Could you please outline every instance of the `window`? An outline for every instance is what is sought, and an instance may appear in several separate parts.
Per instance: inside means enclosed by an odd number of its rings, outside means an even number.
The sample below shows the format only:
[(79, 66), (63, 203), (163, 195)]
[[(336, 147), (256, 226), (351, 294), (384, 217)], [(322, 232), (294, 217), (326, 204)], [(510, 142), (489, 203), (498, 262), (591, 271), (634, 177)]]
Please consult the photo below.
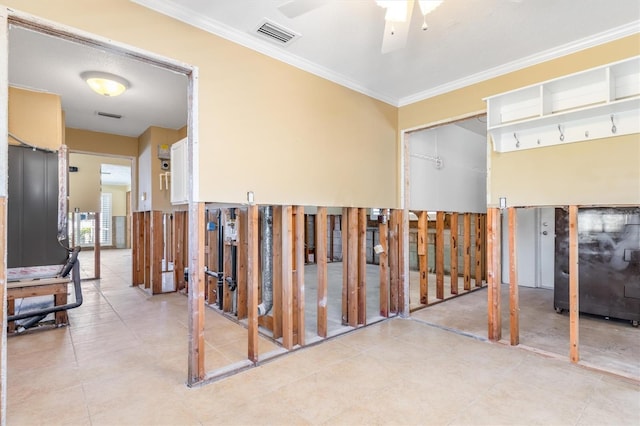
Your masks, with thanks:
[(100, 244), (106, 246), (112, 246), (112, 231), (111, 227), (112, 221), (112, 193), (101, 193), (101, 202), (100, 225)]

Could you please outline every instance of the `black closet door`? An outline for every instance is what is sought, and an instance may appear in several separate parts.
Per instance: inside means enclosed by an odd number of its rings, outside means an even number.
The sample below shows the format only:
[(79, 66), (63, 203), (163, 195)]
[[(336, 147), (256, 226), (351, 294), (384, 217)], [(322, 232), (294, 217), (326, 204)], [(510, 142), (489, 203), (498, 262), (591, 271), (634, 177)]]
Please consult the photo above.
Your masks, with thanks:
[(8, 184), (8, 198), (7, 237), (8, 241), (7, 262), (9, 268), (63, 264), (67, 256), (66, 250), (58, 244), (57, 237), (58, 215), (58, 153), (47, 153), (23, 147), (9, 145)]

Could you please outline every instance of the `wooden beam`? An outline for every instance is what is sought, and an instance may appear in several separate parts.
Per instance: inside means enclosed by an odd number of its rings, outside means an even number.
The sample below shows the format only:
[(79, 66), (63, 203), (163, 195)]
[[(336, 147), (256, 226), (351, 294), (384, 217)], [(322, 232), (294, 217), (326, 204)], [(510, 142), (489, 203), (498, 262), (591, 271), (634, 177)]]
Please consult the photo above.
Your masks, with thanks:
[(327, 337), (327, 256), (327, 211), (326, 207), (318, 207), (316, 215), (316, 250), (315, 254), (317, 266), (317, 332), (318, 336), (325, 338)]
[(295, 248), (296, 252), (295, 261), (296, 276), (295, 291), (297, 301), (296, 318), (297, 340), (298, 345), (305, 346), (305, 289), (304, 272), (306, 255), (305, 244), (306, 224), (304, 210), (304, 206), (296, 206), (295, 209), (296, 214), (295, 217), (296, 222), (295, 227)]
[(579, 263), (578, 224), (578, 207), (574, 205), (569, 206), (569, 303), (570, 325), (570, 358), (571, 362), (576, 363), (580, 361), (579, 348)]
[(463, 220), (463, 230), (464, 234), (463, 251), (463, 280), (464, 282), (463, 287), (465, 291), (469, 291), (471, 288), (471, 213), (465, 213)]
[(282, 226), (283, 206), (273, 206), (272, 215), (272, 221), (273, 233), (272, 237), (273, 245), (272, 249), (273, 255), (273, 267), (272, 271), (273, 275), (273, 307), (271, 312), (272, 322), (272, 329), (274, 340), (283, 337), (282, 330), (282, 300), (283, 295), (282, 291), (283, 273), (283, 239)]
[(436, 214), (436, 232), (435, 241), (436, 245), (435, 256), (436, 278), (436, 299), (444, 299), (444, 231), (445, 213), (439, 210)]
[(340, 231), (342, 246), (342, 306), (342, 314), (341, 321), (342, 325), (348, 325), (348, 286), (349, 282), (348, 271), (348, 253), (349, 247), (348, 242), (349, 234), (348, 236), (349, 208), (343, 208), (341, 217), (340, 218)]
[(361, 207), (358, 211), (358, 220), (357, 224), (358, 228), (358, 237), (357, 241), (358, 245), (357, 264), (358, 283), (357, 292), (358, 292), (357, 299), (358, 303), (357, 312), (358, 312), (357, 323), (362, 325), (366, 324), (367, 312), (367, 290), (366, 247), (367, 212), (367, 210)]
[(292, 232), (291, 228), (292, 214), (292, 206), (282, 206), (281, 224), (282, 238), (281, 237), (282, 245), (282, 326), (283, 346), (289, 350), (293, 348), (293, 291), (292, 260), (291, 256), (292, 250)]
[(510, 314), (510, 344), (515, 346), (519, 344), (519, 305), (518, 282), (516, 236), (517, 212), (513, 206), (508, 209), (508, 224), (509, 246), (509, 276), (510, 296), (509, 300)]
[(379, 281), (380, 303), (380, 315), (383, 317), (389, 317), (389, 289), (388, 266), (388, 245), (387, 241), (388, 231), (388, 225), (385, 217), (378, 225), (379, 231), (379, 243), (381, 250), (379, 254)]
[[(475, 243), (475, 287), (482, 287), (482, 277), (483, 237), (482, 227), (481, 220), (482, 214), (475, 214), (475, 228), (476, 232)], [(488, 260), (488, 245), (487, 248), (487, 263), (490, 264)], [(488, 219), (488, 213), (487, 216)]]
[(428, 304), (428, 215), (426, 211), (420, 211), (418, 218), (417, 249), (417, 254), (419, 262), (419, 267), (420, 303), (424, 305)]
[(204, 252), (205, 206), (203, 202), (190, 203), (189, 212), (189, 251), (189, 262), (188, 299), (189, 309), (188, 332), (188, 384), (192, 385), (204, 379), (205, 375), (205, 353), (204, 330), (205, 321), (204, 292)]
[[(240, 211), (241, 224), (239, 231), (242, 235), (238, 249), (241, 253), (246, 253), (240, 256), (246, 264), (246, 275), (243, 281), (246, 288), (246, 299), (241, 313), (247, 316), (248, 338), (248, 359), (255, 364), (258, 360), (258, 314), (257, 310), (258, 304), (258, 294), (260, 282), (259, 277), (259, 252), (258, 207), (255, 205), (250, 205), (247, 211)], [(241, 304), (240, 301), (238, 304), (238, 316), (240, 320)], [(239, 300), (241, 292), (239, 290), (238, 295)]]
[(409, 296), (408, 280), (405, 279), (408, 273), (408, 262), (406, 260), (405, 243), (408, 248), (408, 229), (405, 229), (409, 222), (408, 214), (408, 210), (397, 210), (398, 218), (397, 222), (398, 226), (398, 289), (398, 313), (403, 317), (409, 313)]
[(399, 279), (399, 274), (398, 229), (398, 210), (392, 210), (390, 214), (388, 228), (388, 255), (390, 284), (389, 295), (389, 313), (398, 313), (399, 307), (398, 293)]
[[(239, 320), (247, 318), (249, 297), (248, 290), (248, 282), (247, 278), (248, 270), (248, 225), (248, 210), (242, 209), (238, 209), (238, 242), (236, 251), (237, 255), (237, 317)], [(256, 287), (255, 293), (257, 302), (258, 287)], [(259, 264), (256, 264), (256, 270), (259, 270)], [(256, 228), (255, 232), (257, 236), (259, 231)], [(256, 245), (258, 244), (258, 240), (256, 240)], [(258, 216), (257, 211), (255, 216)], [(256, 206), (250, 206), (250, 208)]]
[(459, 291), (458, 286), (458, 213), (452, 212), (450, 218), (450, 288), (451, 294), (458, 294)]
[(494, 208), (489, 208), (487, 212), (487, 243), (488, 283), (488, 336), (490, 340), (497, 341), (501, 339), (501, 309), (500, 292), (500, 264), (499, 260), (500, 250), (500, 233), (499, 226), (500, 214), (498, 209)]
[(152, 294), (159, 294), (163, 292), (162, 283), (162, 256), (164, 251), (163, 234), (164, 227), (163, 222), (163, 215), (161, 211), (153, 211), (151, 215), (151, 286)]

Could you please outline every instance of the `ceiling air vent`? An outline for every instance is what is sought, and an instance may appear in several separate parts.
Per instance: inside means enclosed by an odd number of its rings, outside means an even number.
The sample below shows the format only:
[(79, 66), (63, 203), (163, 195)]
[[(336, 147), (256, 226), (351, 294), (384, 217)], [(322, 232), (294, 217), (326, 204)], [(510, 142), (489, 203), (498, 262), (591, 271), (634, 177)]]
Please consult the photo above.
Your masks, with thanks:
[(280, 45), (289, 45), (300, 37), (301, 35), (267, 20), (265, 20), (257, 27), (256, 32), (262, 37), (267, 39)]
[(117, 119), (121, 119), (122, 117), (122, 115), (98, 111), (97, 114), (97, 115), (109, 118)]

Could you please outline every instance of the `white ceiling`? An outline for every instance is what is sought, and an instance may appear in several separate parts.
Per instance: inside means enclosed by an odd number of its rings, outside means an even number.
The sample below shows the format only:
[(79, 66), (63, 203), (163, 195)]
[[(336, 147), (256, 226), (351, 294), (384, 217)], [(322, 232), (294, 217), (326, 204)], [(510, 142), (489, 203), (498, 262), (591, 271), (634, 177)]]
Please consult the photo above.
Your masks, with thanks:
[[(406, 48), (385, 54), (380, 52), (384, 28), (384, 11), (371, 0), (294, 0), (315, 5), (306, 13), (291, 18), (278, 7), (291, 2), (282, 0), (131, 0), (333, 81), (391, 104), (400, 106), (491, 77), (626, 35), (640, 32), (640, 1), (634, 0), (447, 0), (426, 18), (430, 29), (421, 32), (422, 16), (414, 11)], [(68, 127), (78, 128), (137, 137), (150, 125), (179, 129), (186, 124), (187, 81), (184, 76), (143, 63), (64, 40), (12, 26), (9, 41), (9, 84), (61, 94)], [(105, 71), (122, 76), (131, 82), (131, 89), (117, 98), (102, 97), (91, 92), (80, 77), (80, 73), (89, 70)], [(286, 48), (258, 36), (254, 31), (265, 18), (302, 36)], [(97, 111), (123, 115), (120, 120), (97, 116)]]
[[(418, 9), (414, 11), (405, 48), (381, 55), (381, 47), (385, 25), (385, 11), (372, 0), (179, 0), (132, 0), (138, 3), (282, 60), (391, 104), (401, 106), (453, 89), (582, 48), (640, 31), (640, 0), (446, 0), (426, 17), (429, 27), (428, 31), (421, 31), (423, 18)], [(301, 35), (299, 39), (286, 47), (265, 41), (255, 30), (265, 19)], [(290, 7), (298, 5), (307, 12), (291, 18)]]

